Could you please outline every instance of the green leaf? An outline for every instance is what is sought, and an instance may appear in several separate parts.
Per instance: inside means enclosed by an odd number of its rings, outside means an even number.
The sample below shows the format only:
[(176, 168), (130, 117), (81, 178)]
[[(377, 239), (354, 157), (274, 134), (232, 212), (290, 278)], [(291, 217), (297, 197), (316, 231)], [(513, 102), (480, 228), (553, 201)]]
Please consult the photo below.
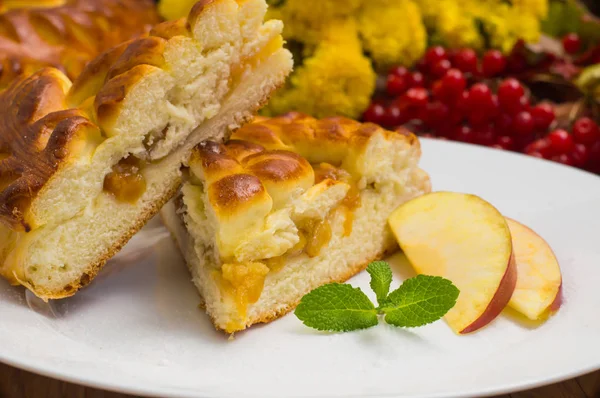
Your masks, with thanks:
[(549, 7), (547, 17), (542, 23), (542, 31), (545, 33), (555, 37), (559, 37), (571, 32), (577, 32), (581, 22), (582, 10), (573, 3), (575, 2), (569, 1), (553, 1), (549, 2)]
[(449, 280), (436, 276), (419, 275), (405, 281), (399, 288), (388, 295), (388, 304), (382, 310), (385, 314), (385, 321), (389, 324), (401, 327), (419, 327), (436, 321), (443, 317), (455, 304), (459, 294), (459, 290)]
[(596, 42), (600, 39), (600, 23), (596, 17), (580, 2), (576, 0), (561, 0), (559, 1), (550, 1), (547, 17), (541, 24), (542, 32), (555, 37), (561, 37), (569, 33), (577, 33), (586, 44), (592, 44)]
[(369, 264), (366, 270), (371, 277), (370, 284), (371, 289), (375, 292), (379, 306), (383, 306), (386, 302), (392, 280), (392, 273), (388, 263), (384, 261), (374, 261)]
[(373, 304), (365, 294), (359, 289), (347, 284), (331, 283), (320, 287), (305, 295), (295, 310), (295, 315), (307, 326), (324, 331), (331, 331), (344, 332), (372, 327), (378, 324), (377, 312)]

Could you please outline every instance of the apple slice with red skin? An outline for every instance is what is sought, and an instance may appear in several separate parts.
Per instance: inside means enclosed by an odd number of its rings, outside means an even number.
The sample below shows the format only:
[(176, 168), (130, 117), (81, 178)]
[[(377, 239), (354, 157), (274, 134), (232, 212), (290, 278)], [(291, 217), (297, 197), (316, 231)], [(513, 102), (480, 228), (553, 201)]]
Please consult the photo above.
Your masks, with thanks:
[(558, 261), (554, 253), (545, 240), (530, 228), (510, 218), (506, 218), (513, 240), (513, 248), (516, 260), (518, 277), (515, 290), (509, 303), (510, 307), (532, 320), (539, 320), (558, 310), (562, 303), (562, 276)]
[(444, 317), (449, 326), (457, 333), (464, 334), (478, 330), (492, 322), (504, 309), (510, 300), (517, 282), (517, 272), (510, 230), (505, 219), (499, 211), (489, 203), (477, 196), (468, 194), (449, 192), (433, 192), (416, 198), (401, 205), (392, 213), (388, 220), (390, 226), (402, 250), (417, 273), (444, 277), (452, 282), (460, 291), (456, 304)]

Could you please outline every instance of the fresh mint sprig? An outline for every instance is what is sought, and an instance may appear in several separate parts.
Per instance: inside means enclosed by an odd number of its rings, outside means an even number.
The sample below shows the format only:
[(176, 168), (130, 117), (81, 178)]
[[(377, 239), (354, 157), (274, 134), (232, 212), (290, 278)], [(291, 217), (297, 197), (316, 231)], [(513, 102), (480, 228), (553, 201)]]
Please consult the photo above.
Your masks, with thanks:
[(392, 273), (388, 263), (384, 261), (376, 261), (369, 264), (367, 271), (371, 277), (370, 286), (377, 296), (378, 306), (377, 308), (360, 288), (355, 288), (348, 284), (334, 283), (327, 284), (315, 289), (303, 297), (295, 310), (295, 315), (307, 326), (321, 331), (344, 332), (369, 328), (378, 325), (380, 315), (390, 325), (407, 328), (418, 327), (440, 320), (455, 304), (460, 290), (447, 279), (435, 276), (420, 275), (406, 280), (399, 288), (389, 293), (392, 280)]

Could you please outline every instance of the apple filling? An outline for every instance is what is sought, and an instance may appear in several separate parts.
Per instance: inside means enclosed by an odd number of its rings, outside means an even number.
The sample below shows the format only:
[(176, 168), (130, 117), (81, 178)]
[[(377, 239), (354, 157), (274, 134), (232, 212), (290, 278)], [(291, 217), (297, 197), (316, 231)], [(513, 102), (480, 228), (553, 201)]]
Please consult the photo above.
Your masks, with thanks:
[(223, 264), (220, 271), (217, 270), (213, 271), (213, 277), (217, 282), (222, 292), (228, 295), (234, 299), (239, 314), (245, 318), (248, 304), (255, 303), (259, 299), (263, 289), (266, 275), (269, 273), (269, 268), (264, 264), (260, 262), (248, 262), (246, 263), (229, 263)]
[(341, 168), (336, 167), (328, 163), (321, 163), (317, 166), (313, 166), (315, 174), (315, 183), (319, 183), (326, 179), (330, 179), (334, 181), (339, 181), (347, 183), (350, 187), (348, 192), (338, 207), (340, 209), (345, 212), (344, 236), (349, 236), (352, 232), (352, 227), (354, 219), (354, 210), (359, 207), (361, 203), (360, 198), (360, 191), (356, 182), (348, 172)]
[(143, 162), (139, 159), (133, 156), (129, 156), (116, 164), (110, 173), (106, 175), (104, 179), (103, 190), (115, 197), (116, 201), (134, 204), (144, 193), (146, 189), (146, 181), (142, 173), (143, 166)]
[[(279, 272), (291, 258), (302, 255), (313, 258), (320, 255), (322, 251), (331, 241), (334, 235), (333, 222), (341, 213), (343, 222), (343, 236), (349, 236), (352, 232), (355, 211), (361, 204), (361, 192), (356, 181), (346, 170), (327, 163), (311, 165), (314, 178), (313, 183), (290, 195), (286, 202), (265, 208), (261, 200), (233, 219), (231, 213), (215, 213), (215, 204), (211, 200), (210, 192), (211, 182), (207, 185), (199, 170), (193, 165), (183, 173), (187, 181), (175, 201), (181, 217), (187, 228), (194, 231), (196, 250), (201, 258), (215, 259), (206, 265), (213, 269), (208, 273), (223, 296), (233, 301), (242, 320), (249, 305), (259, 301), (267, 274)], [(248, 216), (256, 219), (250, 222), (244, 219)], [(252, 161), (246, 161), (245, 165), (253, 165)], [(236, 226), (232, 229), (227, 226), (232, 223)]]

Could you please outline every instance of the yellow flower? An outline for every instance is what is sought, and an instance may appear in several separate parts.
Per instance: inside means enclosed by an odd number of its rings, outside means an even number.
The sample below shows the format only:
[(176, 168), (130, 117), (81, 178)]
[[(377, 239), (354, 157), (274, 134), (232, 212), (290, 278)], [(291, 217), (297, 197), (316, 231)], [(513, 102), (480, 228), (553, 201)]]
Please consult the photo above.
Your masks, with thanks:
[(351, 20), (330, 21), (330, 26), (323, 33), (324, 39), (317, 46), (313, 54), (304, 60), (303, 64), (297, 67), (295, 72), (290, 78), (286, 87), (276, 93), (262, 113), (266, 115), (275, 115), (294, 110), (309, 114), (317, 118), (338, 115), (358, 119), (369, 103), (375, 88), (376, 75), (372, 68), (370, 60), (364, 56), (360, 44), (355, 23)]
[(365, 0), (351, 0), (345, 1), (343, 5), (338, 1), (334, 0), (286, 0), (281, 6), (275, 7), (270, 7), (267, 13), (268, 19), (278, 19), (284, 22), (283, 38), (298, 41), (313, 47), (321, 41), (324, 33), (334, 21), (351, 18)]
[(409, 65), (417, 61), (425, 51), (427, 43), (426, 32), (419, 9), (412, 0), (404, 0), (386, 1), (378, 0), (365, 3), (358, 16), (358, 25), (364, 48), (378, 65), (388, 66), (392, 64), (402, 64)]
[(469, 0), (415, 0), (420, 8), (424, 18), (425, 23), (430, 33), (434, 36), (436, 40), (451, 48), (469, 47), (480, 50), (483, 46), (483, 39), (471, 12), (473, 7), (477, 7), (479, 2), (471, 4)]
[(343, 2), (332, 0), (286, 0), (283, 7), (289, 14), (294, 16), (297, 20), (313, 21), (317, 20), (324, 21), (329, 21), (353, 15), (363, 3), (370, 1), (368, 0), (344, 0)]
[(538, 41), (541, 33), (540, 21), (532, 14), (506, 4), (500, 4), (495, 6), (490, 10), (480, 10), (476, 17), (480, 19), (490, 41), (492, 47), (497, 48), (506, 53), (512, 49), (517, 40), (522, 39), (528, 42), (534, 42)]
[(532, 15), (539, 19), (543, 19), (547, 17), (548, 11), (548, 0), (512, 0), (514, 7), (522, 11)]
[(547, 12), (547, 0), (513, 0), (513, 5), (507, 3), (503, 0), (415, 0), (422, 11), (425, 23), (429, 31), (436, 39), (449, 47), (469, 47), (484, 51), (486, 45), (508, 52), (519, 38), (523, 38), (526, 42), (534, 42), (538, 40), (540, 35), (540, 20)]

